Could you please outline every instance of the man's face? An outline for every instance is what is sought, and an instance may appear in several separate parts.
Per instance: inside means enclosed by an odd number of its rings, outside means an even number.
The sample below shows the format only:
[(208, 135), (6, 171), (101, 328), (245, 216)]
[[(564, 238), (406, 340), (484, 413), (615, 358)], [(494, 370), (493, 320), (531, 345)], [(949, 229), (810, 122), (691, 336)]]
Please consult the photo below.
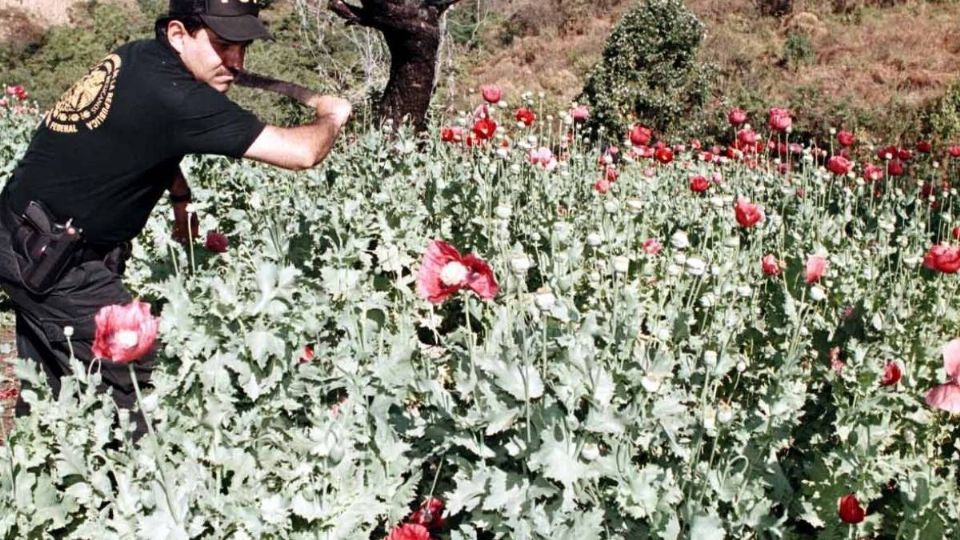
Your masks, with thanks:
[(244, 64), (245, 51), (249, 42), (233, 42), (224, 40), (207, 28), (202, 28), (192, 36), (184, 33), (182, 43), (181, 58), (188, 69), (198, 81), (204, 82), (223, 94), (229, 89), (234, 79), (231, 69), (242, 69)]

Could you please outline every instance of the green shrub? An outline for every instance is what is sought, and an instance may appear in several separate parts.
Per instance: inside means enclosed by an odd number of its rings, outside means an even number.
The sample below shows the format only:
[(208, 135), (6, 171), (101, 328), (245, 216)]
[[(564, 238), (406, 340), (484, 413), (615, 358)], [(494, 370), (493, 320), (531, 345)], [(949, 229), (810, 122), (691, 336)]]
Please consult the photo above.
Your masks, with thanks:
[(647, 0), (626, 14), (608, 39), (602, 58), (589, 76), (582, 93), (582, 101), (590, 107), (593, 127), (602, 126), (613, 133), (622, 133), (628, 125), (638, 121), (655, 128), (664, 134), (686, 135), (698, 131), (699, 125), (691, 119), (704, 105), (709, 95), (709, 68), (698, 62), (697, 52), (703, 38), (704, 26), (680, 0)]
[(784, 46), (783, 55), (783, 63), (788, 67), (795, 70), (802, 65), (812, 64), (815, 60), (816, 54), (810, 39), (806, 34), (799, 32), (790, 32), (787, 36)]
[(960, 139), (960, 80), (950, 86), (944, 95), (929, 105), (922, 115), (922, 124), (925, 132), (930, 134), (934, 139), (944, 142), (955, 142)]

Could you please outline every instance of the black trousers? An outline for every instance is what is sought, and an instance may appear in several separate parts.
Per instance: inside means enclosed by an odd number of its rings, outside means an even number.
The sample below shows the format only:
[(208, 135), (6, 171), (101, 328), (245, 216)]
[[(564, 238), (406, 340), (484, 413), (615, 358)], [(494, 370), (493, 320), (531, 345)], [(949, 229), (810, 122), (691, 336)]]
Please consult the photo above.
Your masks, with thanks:
[[(16, 226), (20, 218), (11, 214), (2, 196), (0, 196), (0, 212), (6, 213), (5, 219), (0, 219), (0, 286), (12, 301), (16, 314), (16, 344), (19, 357), (35, 361), (41, 366), (54, 396), (58, 396), (61, 386), (61, 378), (72, 373), (69, 361), (71, 352), (88, 370), (93, 359), (92, 346), (96, 328), (94, 318), (102, 306), (128, 303), (133, 299), (122, 283), (122, 258), (113, 253), (101, 260), (93, 260), (76, 264), (66, 270), (59, 281), (48, 294), (36, 295), (24, 288), (20, 275), (20, 269), (24, 259), (13, 245), (11, 227)], [(135, 409), (136, 395), (127, 365), (103, 360), (95, 363), (102, 376), (101, 392), (109, 392), (120, 409)], [(142, 391), (148, 387), (154, 363), (153, 355), (149, 355), (135, 362), (134, 367), (138, 383)], [(138, 412), (132, 417), (136, 424), (135, 441), (146, 433), (146, 423), (142, 413)], [(23, 387), (16, 405), (17, 417), (30, 414), (30, 407), (23, 399)], [(64, 331), (66, 327), (74, 328), (69, 343)]]

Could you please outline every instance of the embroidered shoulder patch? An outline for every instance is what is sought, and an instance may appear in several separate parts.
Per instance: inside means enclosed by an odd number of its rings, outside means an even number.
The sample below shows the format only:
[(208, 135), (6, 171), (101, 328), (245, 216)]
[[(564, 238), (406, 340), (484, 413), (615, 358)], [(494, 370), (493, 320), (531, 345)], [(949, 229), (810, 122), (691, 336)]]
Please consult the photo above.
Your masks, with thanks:
[(45, 124), (49, 129), (62, 133), (76, 133), (82, 125), (89, 130), (94, 130), (102, 124), (108, 116), (121, 66), (121, 59), (117, 54), (110, 54), (88, 73), (63, 94), (57, 103), (46, 115)]

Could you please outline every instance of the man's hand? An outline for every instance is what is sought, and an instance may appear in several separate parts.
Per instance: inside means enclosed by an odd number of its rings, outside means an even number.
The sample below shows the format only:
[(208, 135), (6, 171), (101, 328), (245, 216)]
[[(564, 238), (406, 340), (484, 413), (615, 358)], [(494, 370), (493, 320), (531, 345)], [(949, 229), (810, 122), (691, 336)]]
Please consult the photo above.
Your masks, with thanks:
[(352, 104), (347, 100), (339, 97), (327, 95), (316, 95), (307, 103), (316, 109), (318, 119), (328, 119), (334, 123), (339, 130), (347, 121), (352, 111)]
[[(172, 233), (172, 238), (176, 241), (182, 244), (188, 244), (191, 238), (196, 239), (199, 234), (199, 220), (196, 213), (187, 213), (188, 202), (181, 203), (173, 203), (174, 219), (174, 223)], [(188, 219), (189, 221), (189, 229), (188, 226)]]

